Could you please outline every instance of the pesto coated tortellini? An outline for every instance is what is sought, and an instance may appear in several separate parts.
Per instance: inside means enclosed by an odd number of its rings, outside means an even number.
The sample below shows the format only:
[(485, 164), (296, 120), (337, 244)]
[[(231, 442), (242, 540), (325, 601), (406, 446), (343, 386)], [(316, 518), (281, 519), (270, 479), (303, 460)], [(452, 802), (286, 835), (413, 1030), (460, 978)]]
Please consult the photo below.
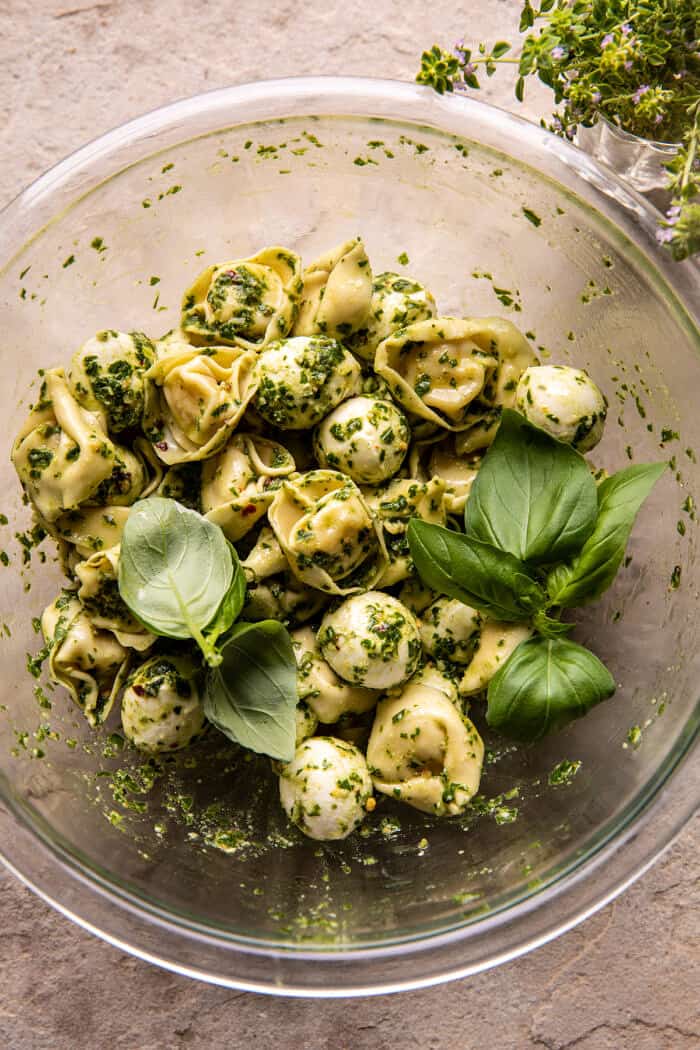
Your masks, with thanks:
[(364, 755), (354, 745), (332, 737), (314, 737), (301, 744), (290, 763), (283, 766), (279, 781), (280, 799), (288, 818), (310, 837), (319, 840), (337, 840), (346, 838), (364, 820), (373, 793), (372, 782)]
[(509, 623), (486, 619), (481, 626), (474, 654), (466, 669), (459, 685), (459, 691), (462, 696), (470, 696), (485, 689), (496, 672), (520, 643), (533, 635), (534, 631), (531, 625), (519, 623)]
[[(413, 324), (386, 339), (377, 350), (374, 368), (390, 385), (393, 395), (410, 412), (441, 427), (456, 431), (468, 431), (474, 428), (475, 446), (458, 450), (460, 454), (484, 447), (493, 439), (501, 408), (513, 406), (517, 381), (523, 371), (537, 360), (527, 341), (511, 322), (498, 318), (438, 318)], [(483, 416), (488, 417), (489, 427), (483, 427)]]
[(77, 401), (86, 409), (105, 411), (109, 431), (116, 432), (140, 426), (144, 411), (146, 396), (145, 374), (155, 360), (156, 352), (154, 344), (141, 332), (126, 333), (107, 330), (99, 332), (85, 343), (73, 356), (66, 377), (70, 390)]
[(83, 711), (89, 723), (94, 726), (105, 721), (128, 670), (129, 654), (110, 631), (102, 630), (94, 626), (77, 596), (69, 591), (63, 591), (55, 601), (45, 609), (41, 619), (42, 633), (49, 649), (48, 675), (56, 683), (64, 686)]
[[(54, 369), (45, 374), (38, 398), (13, 445), (12, 460), (26, 493), (45, 521), (53, 523), (64, 511), (76, 508), (93, 497), (102, 484), (108, 482), (115, 470), (120, 472), (121, 480), (114, 481), (117, 490), (128, 475), (124, 460), (134, 458), (124, 450), (119, 451), (106, 433), (103, 414), (99, 411), (92, 412), (80, 406), (73, 397), (61, 369)], [(131, 489), (131, 479), (126, 483)]]
[(498, 356), (499, 367), (491, 382), (485, 388), (466, 425), (455, 436), (455, 449), (458, 456), (467, 456), (475, 452), (482, 451), (492, 443), (498, 429), (502, 409), (515, 407), (518, 381), (527, 368), (538, 363), (537, 357), (526, 339), (513, 323), (503, 318), (489, 317), (471, 321), (477, 328), (472, 337), (483, 345), (488, 344)]
[(294, 326), (294, 335), (331, 335), (343, 339), (362, 327), (368, 318), (372, 297), (372, 273), (363, 242), (359, 237), (345, 243), (326, 253), (304, 270), (302, 299), (299, 314)]
[(438, 318), (414, 323), (390, 336), (379, 345), (374, 362), (375, 370), (388, 382), (392, 394), (408, 412), (437, 425), (452, 430), (459, 430), (468, 425), (468, 412), (473, 402), (493, 384), (499, 364), (498, 358), (488, 339), (473, 337), (481, 335), (476, 322), (447, 317)]
[(185, 655), (153, 656), (135, 670), (128, 680), (121, 703), (121, 721), (125, 735), (137, 749), (150, 753), (168, 752), (186, 747), (204, 730), (205, 718), (200, 698), (200, 668)]
[(385, 569), (386, 557), (382, 537), (360, 491), (352, 481), (337, 471), (317, 470), (284, 480), (276, 494), (268, 512), (270, 524), (294, 574), (307, 585), (330, 594), (347, 594), (370, 587)]
[(380, 586), (390, 586), (407, 578), (414, 571), (406, 533), (410, 520), (416, 517), (432, 523), (442, 525), (446, 524), (445, 493), (445, 482), (437, 476), (426, 482), (420, 482), (413, 479), (394, 479), (382, 486), (364, 489), (363, 494), (382, 531), (389, 562), (378, 582)]
[(360, 367), (352, 356), (337, 340), (325, 336), (297, 337), (280, 340), (267, 347), (259, 356), (255, 373), (257, 389), (253, 404), (256, 411), (265, 421), (283, 430), (300, 430), (312, 428), (334, 407), (358, 389), (360, 377)]
[(222, 452), (204, 462), (201, 479), (201, 508), (206, 517), (221, 527), (228, 538), (235, 543), (248, 533), (266, 512), (279, 485), (278, 479), (294, 472), (295, 464), (291, 455), (282, 445), (254, 434), (235, 433)]
[(421, 283), (392, 272), (384, 272), (373, 279), (372, 296), (366, 327), (359, 331), (350, 341), (353, 350), (365, 360), (373, 361), (377, 346), (394, 332), (416, 322), (434, 317), (437, 312), (434, 297)]
[(60, 540), (75, 547), (77, 554), (83, 559), (89, 558), (92, 553), (118, 545), (129, 514), (129, 508), (121, 505), (108, 505), (100, 507), (84, 507), (79, 510), (66, 512), (56, 519), (51, 526), (52, 533)]
[(478, 791), (485, 748), (477, 730), (460, 708), (453, 683), (433, 668), (427, 668), (412, 679), (398, 695), (391, 694), (379, 702), (367, 749), (367, 761), (376, 790), (408, 804), (421, 811), (439, 816), (460, 814)]
[(416, 620), (407, 608), (394, 597), (380, 591), (369, 591), (349, 598), (325, 615), (317, 636), (321, 654), (335, 672), (347, 682), (373, 689), (386, 689), (406, 681), (418, 668), (421, 658), (421, 643)]
[(362, 714), (374, 708), (380, 695), (378, 690), (351, 684), (341, 679), (322, 656), (315, 633), (310, 627), (302, 627), (293, 632), (292, 639), (298, 666), (297, 677), (297, 689), (299, 698), (306, 703), (320, 722), (328, 724), (334, 723), (347, 714)]
[(340, 470), (359, 484), (378, 484), (393, 476), (399, 470), (408, 450), (410, 439), (410, 428), (404, 415), (391, 401), (360, 396), (351, 398), (343, 402), (322, 421), (314, 435), (314, 449), (319, 466)]
[(298, 309), (301, 290), (301, 261), (296, 254), (280, 247), (269, 247), (248, 258), (211, 266), (203, 271), (183, 298), (181, 327), (190, 341), (199, 344), (225, 344), (250, 349), (258, 349), (273, 340), (287, 335), (292, 327)]
[(478, 472), (482, 456), (478, 452), (467, 455), (456, 455), (455, 442), (463, 435), (459, 434), (450, 434), (437, 441), (417, 443), (411, 450), (409, 465), (411, 476), (424, 481), (438, 477), (444, 484), (444, 504), (447, 514), (462, 515), (474, 480)]
[(205, 459), (219, 451), (225, 444), (238, 423), (255, 391), (254, 367), (256, 360), (256, 353), (235, 347), (212, 347), (204, 350), (174, 343), (167, 354), (161, 356), (148, 373), (148, 378), (156, 387), (144, 424), (144, 429), (159, 458), (168, 465)]
[(245, 603), (239, 618), (243, 621), (252, 622), (268, 619), (274, 619), (284, 623), (295, 624), (305, 623), (318, 615), (328, 603), (329, 596), (306, 585), (289, 571), (260, 578), (248, 578)]
[(77, 564), (74, 570), (79, 586), (77, 596), (94, 627), (111, 631), (123, 646), (142, 651), (150, 647), (156, 639), (131, 613), (121, 598), (118, 586), (119, 545), (102, 551), (97, 551), (84, 561)]

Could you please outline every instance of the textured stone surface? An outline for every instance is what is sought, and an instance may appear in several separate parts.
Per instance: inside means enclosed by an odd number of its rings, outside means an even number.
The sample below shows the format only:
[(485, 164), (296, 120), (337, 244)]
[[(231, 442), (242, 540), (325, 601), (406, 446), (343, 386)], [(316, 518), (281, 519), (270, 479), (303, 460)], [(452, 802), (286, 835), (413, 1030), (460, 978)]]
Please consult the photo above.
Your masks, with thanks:
[[(166, 1050), (273, 1045), (279, 1039), (293, 1050), (391, 1050), (395, 1047), (566, 1050), (689, 1050), (700, 1045), (698, 994), (700, 938), (697, 868), (700, 822), (696, 821), (660, 862), (625, 895), (582, 926), (531, 955), (494, 971), (440, 988), (361, 1001), (318, 1003), (271, 999), (204, 986), (163, 972), (122, 954), (69, 924), (4, 873), (0, 874), (0, 1040), (12, 1050)], [(250, 0), (226, 3), (143, 0), (0, 0), (0, 122), (3, 162), (0, 166), (0, 203), (4, 203), (50, 164), (115, 124), (172, 99), (235, 82), (308, 72), (413, 78), (421, 49), (436, 40), (450, 45), (457, 37), (498, 39), (514, 33), (520, 4), (511, 0), (468, 0), (457, 6), (444, 0), (359, 0), (306, 6), (284, 0), (266, 5)], [(485, 96), (508, 107), (513, 103), (508, 76), (489, 82)], [(546, 95), (532, 91), (525, 115), (547, 112)]]

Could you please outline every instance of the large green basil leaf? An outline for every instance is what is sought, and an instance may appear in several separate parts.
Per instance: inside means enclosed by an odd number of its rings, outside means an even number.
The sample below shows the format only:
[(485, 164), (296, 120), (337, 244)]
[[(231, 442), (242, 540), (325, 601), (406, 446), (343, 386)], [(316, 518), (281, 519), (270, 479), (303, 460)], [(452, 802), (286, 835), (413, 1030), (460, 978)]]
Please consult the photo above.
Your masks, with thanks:
[(418, 519), (412, 519), (409, 524), (408, 539), (412, 559), (423, 582), (431, 589), (456, 599), (497, 619), (509, 622), (529, 620), (536, 611), (544, 606), (546, 599), (545, 592), (533, 578), (524, 564), (514, 557), (478, 540)]
[(234, 580), (234, 565), (229, 544), (220, 528), (197, 513), (170, 499), (151, 497), (134, 504), (127, 519), (121, 542), (118, 583), (121, 597), (135, 616), (153, 633), (176, 639), (194, 638), (206, 654), (207, 647), (203, 634), (206, 627), (213, 622)]
[(524, 742), (536, 741), (548, 733), (562, 728), (571, 721), (584, 715), (595, 705), (611, 696), (615, 690), (615, 683), (609, 671), (592, 652), (568, 640), (536, 636), (521, 643), (492, 678), (488, 688), (487, 723), (495, 730), (507, 737)]
[(206, 718), (230, 739), (253, 751), (287, 762), (292, 759), (295, 751), (297, 694), (296, 679), (296, 662), (290, 635), (279, 621), (267, 620), (256, 623), (242, 623), (235, 626), (222, 649), (222, 663), (207, 674), (203, 704)]
[(471, 488), (465, 511), (465, 532), (522, 560), (537, 563), (552, 563), (565, 559), (578, 551), (593, 530), (597, 508), (596, 485), (586, 462), (578, 452), (530, 424), (516, 412), (505, 409), (495, 440), (488, 451)]
[(567, 607), (577, 606), (596, 599), (611, 585), (623, 559), (627, 542), (637, 513), (655, 483), (667, 467), (664, 462), (631, 466), (604, 480), (598, 488), (598, 513), (594, 529), (579, 553), (570, 565), (557, 567), (549, 576), (547, 583), (552, 604)]

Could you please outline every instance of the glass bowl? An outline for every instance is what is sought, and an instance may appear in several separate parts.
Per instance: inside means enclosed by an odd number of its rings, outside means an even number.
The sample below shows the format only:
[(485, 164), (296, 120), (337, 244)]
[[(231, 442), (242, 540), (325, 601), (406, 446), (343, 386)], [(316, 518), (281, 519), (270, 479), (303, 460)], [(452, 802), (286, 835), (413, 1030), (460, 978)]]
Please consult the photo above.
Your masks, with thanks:
[[(495, 965), (543, 943), (601, 907), (652, 862), (691, 814), (699, 789), (687, 758), (699, 728), (696, 701), (700, 667), (696, 602), (700, 579), (695, 512), (700, 444), (697, 268), (673, 263), (655, 244), (655, 214), (639, 196), (581, 152), (532, 125), (476, 101), (445, 98), (407, 83), (319, 78), (261, 83), (214, 92), (149, 113), (90, 144), (46, 174), (4, 211), (0, 225), (3, 390), (2, 545), (11, 560), (2, 572), (2, 742), (0, 768), (2, 849), (7, 866), (66, 915), (125, 950), (185, 974), (244, 989), (300, 995), (364, 994), (426, 985)], [(515, 748), (491, 738), (479, 802), (466, 817), (439, 823), (383, 798), (362, 834), (341, 843), (317, 844), (291, 831), (281, 815), (268, 762), (237, 751), (214, 733), (193, 752), (150, 763), (122, 746), (118, 719), (94, 735), (68, 698), (27, 675), (27, 656), (41, 647), (31, 622), (59, 588), (60, 571), (47, 544), (36, 548), (7, 454), (41, 367), (63, 361), (90, 335), (109, 326), (161, 334), (176, 323), (181, 292), (205, 265), (274, 244), (289, 245), (307, 258), (357, 233), (365, 238), (373, 267), (413, 275), (430, 285), (444, 313), (509, 316), (528, 334), (544, 358), (590, 368), (612, 403), (607, 434), (594, 459), (608, 469), (662, 457), (672, 462), (633, 530), (628, 564), (605, 599), (582, 613), (576, 636), (606, 660), (620, 685), (616, 696), (578, 723), (534, 747)]]

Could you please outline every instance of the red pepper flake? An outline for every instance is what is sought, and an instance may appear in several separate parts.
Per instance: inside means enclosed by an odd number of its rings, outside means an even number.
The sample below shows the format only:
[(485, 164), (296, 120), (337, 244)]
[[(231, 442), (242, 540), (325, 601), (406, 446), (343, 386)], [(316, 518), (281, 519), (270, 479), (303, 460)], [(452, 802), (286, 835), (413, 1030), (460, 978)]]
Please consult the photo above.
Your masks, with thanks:
[(249, 516), (257, 511), (257, 506), (253, 503), (249, 503), (243, 507), (241, 512), (243, 516)]
[(162, 451), (167, 451), (168, 449), (168, 443), (165, 441), (161, 441), (156, 443), (156, 448), (157, 448)]
[(132, 686), (134, 694), (141, 697), (145, 696), (145, 691), (143, 686), (136, 684)]

